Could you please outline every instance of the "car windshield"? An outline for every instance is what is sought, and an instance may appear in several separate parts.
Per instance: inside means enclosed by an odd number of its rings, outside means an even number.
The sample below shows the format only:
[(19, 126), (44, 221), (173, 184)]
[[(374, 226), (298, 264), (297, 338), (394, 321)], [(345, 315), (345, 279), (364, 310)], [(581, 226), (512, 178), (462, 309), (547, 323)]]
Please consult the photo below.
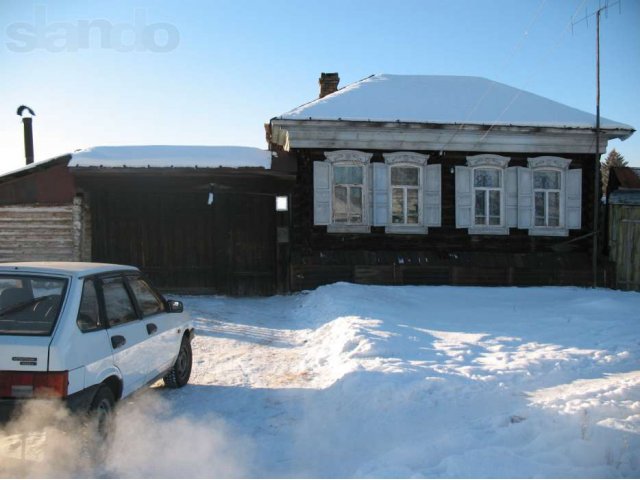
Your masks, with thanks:
[(20, 275), (0, 274), (0, 335), (50, 335), (59, 315), (63, 297), (66, 290), (67, 281), (63, 279), (50, 277)]

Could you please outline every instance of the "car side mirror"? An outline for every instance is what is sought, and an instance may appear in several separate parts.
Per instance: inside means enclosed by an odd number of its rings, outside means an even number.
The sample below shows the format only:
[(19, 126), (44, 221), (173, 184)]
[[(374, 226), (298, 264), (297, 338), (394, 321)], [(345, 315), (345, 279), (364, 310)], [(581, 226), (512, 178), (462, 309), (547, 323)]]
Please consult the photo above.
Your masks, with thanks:
[(184, 311), (184, 307), (182, 302), (174, 300), (167, 300), (168, 308), (169, 313), (181, 313)]

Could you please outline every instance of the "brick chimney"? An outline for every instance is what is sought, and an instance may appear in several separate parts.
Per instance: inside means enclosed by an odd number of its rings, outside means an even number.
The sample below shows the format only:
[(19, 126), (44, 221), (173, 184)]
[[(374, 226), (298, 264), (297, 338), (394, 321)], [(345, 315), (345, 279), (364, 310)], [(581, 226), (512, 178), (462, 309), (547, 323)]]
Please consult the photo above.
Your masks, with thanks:
[(319, 79), (320, 91), (319, 98), (322, 98), (337, 91), (339, 82), (340, 81), (338, 73), (321, 73), (321, 77)]

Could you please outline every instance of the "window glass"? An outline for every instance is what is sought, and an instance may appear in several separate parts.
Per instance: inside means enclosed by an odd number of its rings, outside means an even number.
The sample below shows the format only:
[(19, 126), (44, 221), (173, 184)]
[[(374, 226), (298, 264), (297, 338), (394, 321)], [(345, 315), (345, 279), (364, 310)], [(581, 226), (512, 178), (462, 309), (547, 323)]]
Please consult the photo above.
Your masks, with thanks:
[(136, 319), (137, 317), (127, 291), (121, 279), (110, 279), (103, 284), (103, 291), (107, 318), (110, 325), (114, 326), (131, 321)]
[(560, 172), (551, 170), (537, 170), (533, 175), (535, 195), (534, 218), (534, 222), (535, 226), (548, 227), (556, 227), (560, 226), (560, 200), (561, 178)]
[(363, 223), (363, 186), (364, 170), (362, 166), (346, 165), (335, 165), (333, 168), (333, 176), (334, 180), (333, 191), (333, 203), (332, 208), (333, 222), (337, 223), (352, 224)]
[(347, 187), (341, 186), (335, 186), (334, 190), (333, 213), (333, 218), (335, 222), (347, 222), (348, 218), (348, 209), (347, 194), (348, 190)]
[(496, 169), (480, 169), (478, 168), (474, 170), (474, 187), (488, 187), (499, 188), (501, 185), (501, 178), (500, 171)]
[(415, 167), (391, 167), (391, 181), (392, 185), (400, 185), (415, 186), (419, 186), (419, 169)]
[(534, 189), (560, 189), (560, 173), (556, 171), (535, 171), (534, 174)]
[(548, 194), (549, 214), (548, 222), (549, 226), (560, 226), (560, 196), (558, 192), (549, 192)]
[(407, 189), (407, 224), (419, 224), (419, 205), (418, 207), (419, 199), (419, 194), (418, 189)]
[(500, 191), (495, 190), (491, 190), (489, 193), (489, 225), (500, 225)]
[(85, 280), (83, 287), (82, 296), (77, 318), (77, 324), (81, 331), (86, 332), (96, 330), (102, 328), (99, 312), (99, 307), (96, 289), (93, 280)]
[(486, 211), (485, 199), (486, 191), (481, 190), (475, 192), (475, 224), (480, 225), (484, 225), (485, 221)]
[(50, 335), (52, 331), (60, 312), (62, 301), (66, 287), (66, 280), (52, 278), (17, 275), (1, 275), (0, 280), (0, 334), (9, 335)]
[(362, 189), (359, 187), (350, 187), (350, 223), (357, 223), (362, 221)]
[(161, 300), (153, 291), (146, 281), (140, 278), (136, 278), (134, 279), (130, 279), (129, 283), (133, 291), (139, 305), (145, 317), (151, 315), (164, 311), (164, 306)]
[(392, 223), (403, 223), (404, 211), (404, 196), (403, 189), (399, 188), (394, 188), (392, 191)]
[(545, 196), (544, 192), (535, 192), (535, 226), (545, 226)]
[(338, 166), (340, 165), (334, 167), (334, 183), (339, 184), (363, 184), (363, 168), (360, 166)]
[(420, 180), (420, 168), (411, 166), (392, 166), (390, 170), (392, 190), (391, 201), (391, 215), (393, 224), (419, 224), (419, 202)]

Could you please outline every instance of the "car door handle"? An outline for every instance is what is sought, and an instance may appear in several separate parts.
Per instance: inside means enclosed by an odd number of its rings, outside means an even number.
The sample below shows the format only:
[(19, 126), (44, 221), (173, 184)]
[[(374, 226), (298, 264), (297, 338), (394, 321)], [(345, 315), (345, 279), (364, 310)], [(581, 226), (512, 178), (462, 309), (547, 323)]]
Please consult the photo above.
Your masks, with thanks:
[(151, 323), (150, 323), (146, 325), (146, 328), (149, 335), (150, 335), (156, 332), (157, 331), (157, 327), (155, 324)]
[(112, 337), (111, 338), (111, 342), (114, 350), (125, 345), (126, 341), (125, 337), (124, 337), (120, 335), (116, 335)]

